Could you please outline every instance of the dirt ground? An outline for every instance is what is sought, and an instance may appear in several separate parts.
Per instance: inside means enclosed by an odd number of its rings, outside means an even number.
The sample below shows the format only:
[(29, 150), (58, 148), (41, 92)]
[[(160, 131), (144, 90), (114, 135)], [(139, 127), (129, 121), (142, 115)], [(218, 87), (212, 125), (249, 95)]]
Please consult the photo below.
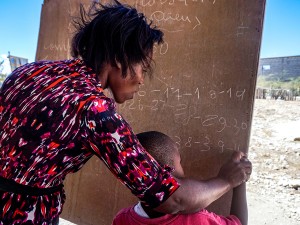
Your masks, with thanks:
[(253, 164), (253, 172), (248, 184), (249, 225), (300, 225), (300, 101), (257, 100), (256, 99), (255, 104), (249, 153), (249, 157)]
[[(249, 153), (249, 158), (253, 164), (253, 172), (251, 178), (248, 183), (247, 189), (249, 216), (249, 225), (300, 225), (300, 101), (261, 100), (256, 100), (255, 103), (253, 120)], [(61, 219), (60, 225), (69, 225), (73, 224)]]

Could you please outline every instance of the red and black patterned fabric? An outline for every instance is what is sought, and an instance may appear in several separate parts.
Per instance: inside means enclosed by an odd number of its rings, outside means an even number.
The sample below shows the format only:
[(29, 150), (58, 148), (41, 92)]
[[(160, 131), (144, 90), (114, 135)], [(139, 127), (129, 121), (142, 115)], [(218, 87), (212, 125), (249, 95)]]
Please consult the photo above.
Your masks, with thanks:
[[(179, 186), (175, 179), (154, 160), (142, 147), (126, 121), (115, 111), (115, 101), (105, 96), (96, 76), (90, 68), (86, 67), (83, 61), (78, 59), (61, 61), (44, 61), (28, 64), (17, 69), (8, 77), (1, 88), (0, 101), (0, 176), (31, 187), (48, 188), (61, 184), (67, 174), (78, 171), (93, 155), (97, 155), (116, 176), (141, 200), (154, 207), (158, 205), (169, 197)], [(63, 191), (41, 196), (30, 196), (0, 191), (0, 224), (51, 224), (53, 219), (58, 217), (61, 212), (65, 197)]]

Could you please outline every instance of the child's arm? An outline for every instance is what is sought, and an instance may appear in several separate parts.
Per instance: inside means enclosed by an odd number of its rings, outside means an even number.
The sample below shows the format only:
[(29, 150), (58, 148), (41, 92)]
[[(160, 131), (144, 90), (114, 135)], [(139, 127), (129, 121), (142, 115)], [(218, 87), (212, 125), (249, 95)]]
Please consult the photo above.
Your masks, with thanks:
[(230, 214), (233, 215), (234, 215), (241, 221), (242, 225), (247, 225), (248, 221), (248, 211), (246, 195), (246, 183), (244, 183), (233, 189), (233, 194), (231, 208)]

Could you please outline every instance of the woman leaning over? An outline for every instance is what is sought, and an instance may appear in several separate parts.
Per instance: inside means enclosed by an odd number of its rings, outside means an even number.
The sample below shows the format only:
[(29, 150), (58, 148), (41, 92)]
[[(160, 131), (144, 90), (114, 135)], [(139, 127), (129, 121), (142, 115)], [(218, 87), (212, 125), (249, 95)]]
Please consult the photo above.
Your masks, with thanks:
[[(153, 44), (163, 42), (163, 33), (149, 24), (143, 14), (139, 13), (135, 9), (115, 1), (112, 5), (94, 5), (91, 20), (82, 10), (82, 22), (78, 26), (78, 32), (73, 36), (72, 49), (74, 59), (57, 61), (41, 61), (25, 65), (16, 69), (5, 81), (0, 92), (0, 207), (0, 224), (57, 224), (65, 199), (62, 183), (68, 173), (76, 172), (94, 155), (98, 156), (115, 175), (142, 201), (159, 211), (167, 213), (189, 213), (203, 208), (232, 188), (248, 179), (250, 173), (249, 164), (238, 161), (242, 154), (224, 165), (217, 177), (208, 181), (200, 181), (183, 178), (176, 178), (162, 168), (158, 164), (141, 146), (129, 125), (115, 110), (115, 102), (122, 103), (132, 98), (144, 81), (144, 73), (151, 70)], [(107, 88), (111, 90), (114, 100), (106, 96), (102, 91)]]

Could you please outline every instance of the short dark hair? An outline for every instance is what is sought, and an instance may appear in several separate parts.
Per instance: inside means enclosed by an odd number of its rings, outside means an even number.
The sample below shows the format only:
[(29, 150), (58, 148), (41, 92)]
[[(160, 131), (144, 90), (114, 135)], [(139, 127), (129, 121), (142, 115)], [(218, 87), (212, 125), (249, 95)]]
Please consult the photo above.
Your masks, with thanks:
[(136, 135), (141, 144), (150, 155), (156, 159), (158, 163), (162, 166), (167, 165), (174, 168), (174, 158), (176, 151), (177, 153), (177, 148), (175, 143), (170, 137), (163, 133), (156, 131), (146, 131), (148, 132), (143, 132)]
[(72, 46), (71, 53), (73, 57), (81, 57), (89, 67), (90, 66), (98, 75), (101, 71), (104, 63), (109, 63), (116, 68), (118, 61), (122, 67), (122, 76), (126, 78), (128, 67), (133, 77), (135, 73), (133, 66), (138, 63), (142, 63), (144, 72), (152, 72), (152, 57), (153, 47), (155, 43), (160, 44), (163, 42), (163, 32), (152, 26), (152, 21), (149, 24), (144, 14), (140, 13), (134, 8), (114, 0), (113, 4), (102, 4), (95, 1), (87, 12), (81, 4), (80, 8), (80, 18), (74, 19), (74, 23), (77, 30), (72, 39)]

